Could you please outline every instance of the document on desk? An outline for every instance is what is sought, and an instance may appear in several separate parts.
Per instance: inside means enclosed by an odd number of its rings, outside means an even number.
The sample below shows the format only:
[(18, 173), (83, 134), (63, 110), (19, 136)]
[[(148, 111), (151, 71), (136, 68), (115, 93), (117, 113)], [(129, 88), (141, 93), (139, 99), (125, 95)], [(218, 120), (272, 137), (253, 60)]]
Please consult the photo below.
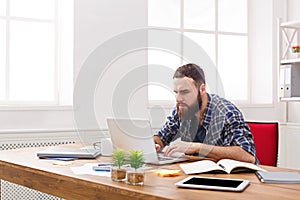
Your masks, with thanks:
[(70, 167), (73, 173), (77, 175), (87, 174), (91, 175), (102, 176), (109, 177), (111, 176), (111, 172), (109, 171), (97, 171), (93, 170), (93, 166), (94, 167), (99, 165), (96, 163), (88, 163), (84, 165), (79, 167)]
[(258, 171), (256, 172), (255, 173), (257, 177), (258, 177), (261, 182), (266, 183), (274, 183), (291, 184), (299, 184), (300, 182), (300, 174), (296, 172), (268, 172)]

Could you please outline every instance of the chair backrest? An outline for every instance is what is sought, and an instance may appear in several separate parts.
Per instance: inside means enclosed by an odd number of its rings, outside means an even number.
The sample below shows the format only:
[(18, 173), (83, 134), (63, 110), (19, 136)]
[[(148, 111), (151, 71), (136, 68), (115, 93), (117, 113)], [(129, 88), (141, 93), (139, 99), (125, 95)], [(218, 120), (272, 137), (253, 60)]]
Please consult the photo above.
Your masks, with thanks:
[(255, 146), (256, 150), (256, 155), (260, 163), (260, 164), (264, 165), (273, 166), (277, 166), (278, 146), (278, 122), (247, 122), (253, 136)]

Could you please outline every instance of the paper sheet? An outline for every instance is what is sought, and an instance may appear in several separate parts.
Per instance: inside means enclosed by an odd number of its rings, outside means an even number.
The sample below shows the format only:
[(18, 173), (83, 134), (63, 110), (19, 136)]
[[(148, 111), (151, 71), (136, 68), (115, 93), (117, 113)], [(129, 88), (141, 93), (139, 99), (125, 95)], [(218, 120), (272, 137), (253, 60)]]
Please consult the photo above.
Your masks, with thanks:
[(95, 163), (88, 163), (84, 165), (79, 167), (70, 167), (73, 173), (77, 175), (86, 174), (100, 176), (110, 177), (111, 176), (111, 172), (97, 171), (92, 170), (93, 166), (97, 166), (99, 164)]

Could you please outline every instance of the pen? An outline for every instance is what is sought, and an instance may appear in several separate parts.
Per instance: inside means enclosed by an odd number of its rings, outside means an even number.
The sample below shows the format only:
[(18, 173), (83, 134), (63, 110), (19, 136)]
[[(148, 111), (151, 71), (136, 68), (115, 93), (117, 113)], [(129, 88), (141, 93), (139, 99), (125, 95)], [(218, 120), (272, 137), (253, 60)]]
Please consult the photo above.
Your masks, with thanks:
[(221, 164), (218, 165), (225, 170), (226, 170), (225, 166), (224, 166)]
[(95, 171), (106, 172), (110, 172), (111, 168), (110, 166), (93, 166), (93, 170)]
[(261, 182), (264, 182), (264, 180), (261, 175), (260, 175), (258, 171), (255, 172), (255, 173), (258, 178)]
[(112, 166), (112, 164), (110, 163), (99, 163), (98, 166)]

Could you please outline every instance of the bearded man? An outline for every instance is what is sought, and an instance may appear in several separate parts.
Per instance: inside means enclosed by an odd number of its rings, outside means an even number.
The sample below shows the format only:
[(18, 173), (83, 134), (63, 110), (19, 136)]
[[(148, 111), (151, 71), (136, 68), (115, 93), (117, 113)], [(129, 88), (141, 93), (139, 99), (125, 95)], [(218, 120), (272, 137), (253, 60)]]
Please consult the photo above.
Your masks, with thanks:
[(207, 93), (204, 71), (198, 65), (189, 63), (180, 67), (175, 71), (173, 78), (174, 90), (176, 101), (176, 108), (173, 109), (172, 113), (167, 119), (162, 129), (153, 135), (157, 150), (160, 150), (166, 146), (165, 155), (171, 155), (176, 152), (192, 155), (208, 157), (217, 160), (226, 158), (231, 159), (258, 164), (259, 162), (256, 157), (255, 152), (255, 148), (252, 135), (248, 126), (244, 120), (243, 115), (235, 105), (229, 101), (214, 94)]

